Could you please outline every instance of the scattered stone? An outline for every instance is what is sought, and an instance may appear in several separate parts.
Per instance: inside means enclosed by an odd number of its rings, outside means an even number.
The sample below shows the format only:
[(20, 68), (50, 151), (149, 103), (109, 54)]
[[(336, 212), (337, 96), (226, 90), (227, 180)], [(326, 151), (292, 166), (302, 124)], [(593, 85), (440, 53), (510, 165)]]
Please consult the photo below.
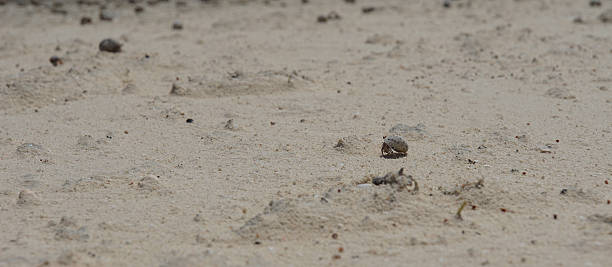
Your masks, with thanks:
[(590, 6), (593, 7), (600, 7), (602, 5), (601, 0), (590, 0), (589, 3)]
[(362, 9), (362, 13), (367, 14), (375, 11), (379, 8), (373, 7), (369, 6), (371, 7), (363, 7)]
[(194, 120), (190, 118), (188, 118), (187, 120), (186, 118), (186, 123), (193, 123)]
[(91, 24), (92, 23), (92, 19), (89, 17), (82, 17), (80, 21), (80, 24), (83, 25)]
[(55, 66), (61, 65), (63, 64), (63, 60), (60, 57), (56, 56), (52, 56), (49, 60), (52, 65)]
[(602, 13), (600, 14), (598, 18), (604, 23), (612, 23), (612, 8), (606, 10)]
[(351, 4), (355, 4), (356, 2), (356, 0), (344, 0), (345, 3)]
[(321, 15), (317, 17), (317, 22), (322, 23), (324, 23), (331, 20), (340, 20), (341, 18), (341, 17), (337, 12), (333, 11), (332, 11), (327, 15)]
[(122, 45), (118, 42), (112, 39), (108, 38), (103, 40), (102, 40), (99, 45), (100, 52), (101, 51), (115, 53), (121, 52), (121, 49)]
[(181, 22), (175, 21), (174, 23), (173, 21), (172, 28), (174, 30), (182, 30), (183, 28), (183, 24)]
[(399, 190), (407, 189), (413, 192), (417, 192), (419, 188), (417, 183), (413, 176), (404, 174), (404, 168), (402, 168), (397, 172), (390, 172), (382, 176), (377, 177), (372, 179), (372, 184), (377, 185), (387, 185), (397, 186)]
[(442, 2), (443, 7), (448, 8), (452, 7), (451, 6), (451, 1), (453, 0), (443, 0), (443, 4)]
[(538, 150), (540, 153), (552, 153), (553, 145), (551, 144), (546, 144), (546, 145), (539, 147)]
[(101, 9), (99, 15), (100, 20), (107, 21), (111, 21), (115, 18), (115, 14), (113, 11), (106, 9)]
[(30, 190), (25, 189), (25, 190), (20, 191), (18, 195), (17, 204), (22, 206), (29, 205), (38, 205), (42, 204), (40, 199), (36, 193)]
[(144, 8), (141, 6), (137, 6), (134, 8), (134, 12), (137, 14), (144, 12)]
[(578, 16), (574, 18), (573, 21), (573, 22), (577, 24), (581, 24), (585, 22), (584, 21), (582, 17)]

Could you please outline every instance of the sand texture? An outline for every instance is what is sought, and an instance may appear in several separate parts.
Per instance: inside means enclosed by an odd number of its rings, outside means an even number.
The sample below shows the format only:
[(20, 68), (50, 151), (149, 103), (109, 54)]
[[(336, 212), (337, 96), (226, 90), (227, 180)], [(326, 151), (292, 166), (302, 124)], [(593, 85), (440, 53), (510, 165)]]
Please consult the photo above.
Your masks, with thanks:
[[(81, 1), (0, 0), (0, 266), (301, 266), (612, 266), (612, 1), (566, 0), (468, 0), (440, 1), (406, 0), (355, 1), (333, 0)], [(380, 154), (384, 136), (400, 135), (408, 146), (407, 154)], [(120, 46), (99, 43), (108, 37)]]

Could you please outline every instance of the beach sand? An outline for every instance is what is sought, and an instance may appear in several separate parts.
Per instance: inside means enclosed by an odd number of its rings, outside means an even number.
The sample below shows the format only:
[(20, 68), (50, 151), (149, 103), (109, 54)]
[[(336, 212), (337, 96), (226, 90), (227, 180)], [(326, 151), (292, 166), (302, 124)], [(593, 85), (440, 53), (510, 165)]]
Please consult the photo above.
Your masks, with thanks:
[[(441, 1), (289, 0), (249, 1), (79, 1), (1, 1), (0, 10), (0, 262), (0, 266), (446, 266), (612, 266), (612, 64), (612, 10), (612, 0), (592, 7), (587, 0), (450, 1), (446, 8)], [(409, 145), (406, 157), (381, 157), (382, 136), (401, 135)], [(402, 169), (418, 183), (418, 190), (388, 184), (372, 185), (372, 179)], [(122, 44), (120, 53), (100, 52), (99, 43), (108, 37)]]

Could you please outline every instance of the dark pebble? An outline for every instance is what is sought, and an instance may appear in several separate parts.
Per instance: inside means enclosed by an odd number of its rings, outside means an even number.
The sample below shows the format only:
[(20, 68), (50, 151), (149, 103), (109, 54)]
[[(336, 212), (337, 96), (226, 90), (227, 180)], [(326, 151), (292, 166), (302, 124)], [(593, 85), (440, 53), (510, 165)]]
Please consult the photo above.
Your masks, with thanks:
[(370, 13), (376, 10), (376, 8), (374, 7), (363, 7), (362, 9), (362, 13), (366, 14), (369, 13)]
[(63, 64), (63, 60), (57, 56), (52, 56), (49, 60), (52, 65), (55, 66), (61, 65)]
[(351, 4), (355, 4), (357, 2), (354, 0), (346, 0), (343, 2)]
[(589, 3), (590, 6), (593, 7), (600, 7), (602, 5), (601, 0), (590, 0)]
[(183, 29), (183, 25), (182, 23), (177, 21), (178, 22), (174, 22), (172, 25), (172, 29), (175, 30), (181, 30)]
[(327, 21), (327, 17), (323, 15), (321, 15), (317, 17), (317, 22), (322, 23), (328, 22)]
[(186, 123), (193, 123), (193, 119), (189, 118), (186, 120)]
[(560, 194), (564, 195), (567, 194), (567, 189), (562, 189), (560, 193)]
[(140, 6), (136, 6), (134, 9), (134, 12), (138, 14), (138, 13), (142, 13), (144, 10), (144, 8)]
[(114, 53), (121, 52), (121, 47), (122, 45), (118, 42), (112, 39), (108, 38), (103, 40), (102, 40), (99, 45), (100, 52), (101, 51)]
[(83, 25), (90, 24), (92, 23), (92, 19), (89, 17), (82, 17), (80, 21), (80, 24)]

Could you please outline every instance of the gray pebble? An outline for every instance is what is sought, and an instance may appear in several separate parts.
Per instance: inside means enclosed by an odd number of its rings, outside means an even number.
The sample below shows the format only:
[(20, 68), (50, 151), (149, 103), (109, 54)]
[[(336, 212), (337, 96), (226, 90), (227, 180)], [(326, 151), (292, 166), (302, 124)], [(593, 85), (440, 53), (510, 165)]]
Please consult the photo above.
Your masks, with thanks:
[(121, 52), (121, 49), (122, 45), (118, 42), (112, 39), (108, 38), (103, 40), (102, 40), (99, 45), (100, 52), (101, 51), (115, 53)]

